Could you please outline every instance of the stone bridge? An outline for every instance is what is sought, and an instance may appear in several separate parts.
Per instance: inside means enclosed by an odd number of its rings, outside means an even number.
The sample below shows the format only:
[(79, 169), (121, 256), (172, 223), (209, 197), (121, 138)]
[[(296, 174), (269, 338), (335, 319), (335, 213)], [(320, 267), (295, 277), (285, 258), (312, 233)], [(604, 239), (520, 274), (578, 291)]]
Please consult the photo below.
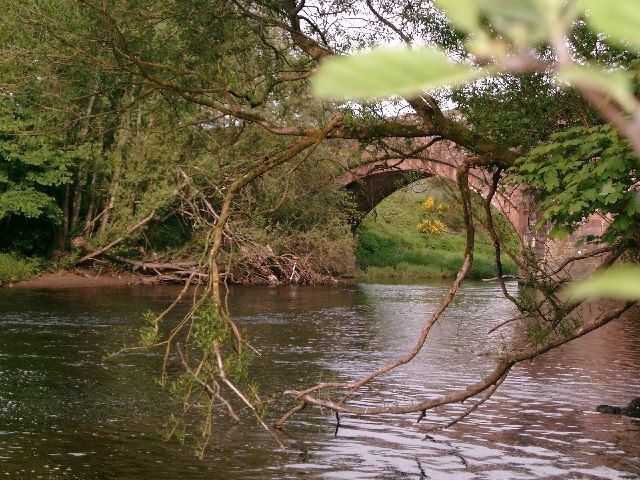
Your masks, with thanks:
[[(358, 208), (364, 215), (370, 211), (387, 196), (421, 178), (436, 177), (447, 179), (456, 182), (457, 169), (465, 159), (465, 154), (451, 142), (441, 141), (428, 148), (423, 158), (406, 158), (370, 161), (350, 169), (338, 178), (339, 185), (348, 190), (354, 195)], [(506, 191), (498, 191), (492, 199), (492, 204), (506, 216), (520, 235), (525, 235), (528, 229), (530, 200), (519, 188), (513, 188)], [(470, 188), (486, 198), (491, 184), (491, 176), (479, 169), (471, 169), (469, 179)], [(453, 187), (453, 194), (458, 193), (457, 187)]]
[[(451, 142), (439, 141), (421, 153), (421, 158), (408, 158), (373, 160), (349, 169), (337, 179), (340, 186), (350, 191), (354, 196), (359, 210), (364, 214), (370, 211), (387, 196), (421, 178), (438, 177), (456, 182), (457, 169), (465, 160), (465, 153)], [(566, 257), (594, 248), (589, 246), (576, 247), (576, 241), (587, 234), (601, 235), (608, 227), (611, 220), (594, 215), (585, 220), (583, 225), (571, 236), (559, 241), (549, 241), (547, 228), (535, 229), (540, 216), (533, 206), (532, 198), (523, 193), (522, 187), (508, 187), (497, 192), (493, 198), (492, 204), (507, 217), (526, 245), (533, 248), (541, 259), (545, 259), (551, 265), (558, 264)], [(469, 179), (469, 186), (485, 199), (491, 184), (491, 176), (481, 169), (471, 169)], [(458, 194), (458, 189), (454, 186), (451, 193)]]

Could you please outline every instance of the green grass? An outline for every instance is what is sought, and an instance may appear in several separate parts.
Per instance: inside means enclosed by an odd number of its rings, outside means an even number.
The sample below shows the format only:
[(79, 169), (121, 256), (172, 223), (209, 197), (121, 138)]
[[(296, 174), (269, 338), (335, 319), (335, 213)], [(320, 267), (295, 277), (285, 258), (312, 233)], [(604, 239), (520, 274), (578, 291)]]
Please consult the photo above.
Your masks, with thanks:
[(40, 270), (40, 261), (33, 259), (20, 257), (16, 255), (5, 253), (0, 253), (0, 284), (6, 282), (10, 282), (28, 279), (38, 274)]
[[(461, 206), (447, 197), (442, 189), (438, 188), (434, 180), (429, 179), (418, 182), (391, 195), (377, 206), (361, 223), (356, 231), (357, 241), (356, 258), (360, 270), (359, 276), (366, 278), (454, 278), (463, 262), (465, 245), (464, 224)], [(478, 227), (475, 240), (474, 262), (469, 274), (470, 278), (484, 278), (496, 276), (494, 250), (489, 235), (482, 227)], [(429, 196), (436, 198), (437, 202), (445, 205), (441, 218), (447, 228), (446, 232), (439, 234), (426, 234), (419, 231), (417, 226), (424, 217), (424, 212), (420, 204)], [(516, 265), (503, 255), (503, 266), (506, 274), (516, 274)], [(498, 220), (498, 231), (507, 231), (506, 224), (507, 220), (503, 217)], [(510, 236), (509, 241), (513, 246), (514, 237)]]

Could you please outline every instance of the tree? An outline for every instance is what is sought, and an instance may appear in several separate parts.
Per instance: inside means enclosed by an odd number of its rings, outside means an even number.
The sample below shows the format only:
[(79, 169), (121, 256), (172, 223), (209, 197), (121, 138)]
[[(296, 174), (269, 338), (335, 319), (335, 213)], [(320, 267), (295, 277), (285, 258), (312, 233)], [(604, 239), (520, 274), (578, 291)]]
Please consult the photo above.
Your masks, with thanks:
[[(578, 64), (567, 45), (567, 31), (584, 10), (584, 6), (560, 1), (535, 1), (497, 5), (472, 0), (458, 3), (443, 0), (439, 2), (460, 29), (474, 32), (469, 47), (478, 58), (489, 63), (479, 71), (450, 60), (436, 50), (427, 48), (411, 51), (383, 51), (358, 55), (350, 59), (334, 59), (326, 64), (316, 83), (316, 89), (321, 95), (372, 98), (393, 94), (420, 95), (422, 89), (450, 85), (461, 80), (470, 80), (501, 71), (555, 73), (574, 86), (600, 110), (628, 139), (621, 142), (608, 126), (587, 130), (577, 128), (554, 138), (563, 141), (538, 147), (530, 156), (515, 167), (530, 174), (520, 177), (539, 190), (538, 199), (545, 212), (544, 221), (553, 220), (556, 229), (570, 229), (587, 214), (599, 211), (611, 215), (614, 220), (606, 236), (617, 237), (619, 250), (621, 237), (632, 242), (631, 259), (637, 258), (637, 193), (635, 188), (640, 147), (637, 134), (637, 114), (640, 104), (635, 98), (629, 75), (624, 69), (612, 72)], [(428, 409), (480, 395), (480, 399), (452, 423), (458, 421), (472, 412), (492, 395), (514, 365), (523, 360), (532, 358), (597, 328), (632, 307), (640, 296), (640, 290), (623, 280), (623, 272), (632, 278), (640, 277), (640, 269), (628, 265), (596, 275), (597, 280), (586, 282), (588, 294), (604, 292), (609, 296), (630, 300), (614, 311), (584, 324), (569, 315), (585, 297), (578, 286), (566, 301), (556, 297), (558, 286), (534, 282), (544, 295), (544, 301), (529, 308), (509, 296), (502, 282), (504, 294), (523, 311), (538, 318), (534, 335), (502, 356), (490, 377), (461, 391), (412, 405), (373, 408), (351, 407), (345, 403), (357, 390), (377, 377), (413, 359), (423, 346), (429, 331), (456, 291), (458, 281), (469, 271), (463, 267), (447, 298), (425, 326), (417, 344), (407, 356), (387, 365), (356, 382), (341, 382), (320, 384), (295, 394), (302, 402), (282, 418), (281, 423), (308, 403), (324, 406), (336, 411), (364, 415), (383, 413), (405, 413), (422, 410), (419, 421)], [(640, 11), (634, 10), (632, 2), (622, 2), (615, 17), (621, 24), (615, 24), (600, 2), (586, 2), (586, 20), (603, 29), (615, 43), (640, 45), (640, 40), (633, 28), (640, 19)], [(546, 41), (557, 57), (556, 63), (543, 62), (544, 55), (531, 53), (530, 46)], [(318, 398), (316, 392), (342, 389), (347, 392), (339, 402)], [(468, 264), (472, 261), (473, 222), (467, 220)], [(613, 251), (602, 267), (610, 266), (622, 253)], [(479, 21), (483, 14), (495, 30), (485, 29)], [(496, 192), (500, 173), (498, 169), (489, 198)], [(496, 263), (500, 263), (499, 241), (494, 232), (496, 247)], [(550, 319), (539, 308), (549, 301)], [(464, 177), (459, 180), (461, 191), (468, 190)], [(619, 185), (617, 174), (629, 179)], [(491, 228), (491, 212), (487, 207), (487, 221)], [(556, 275), (568, 262), (546, 276)], [(593, 178), (596, 173), (606, 177), (602, 180)], [(502, 45), (505, 40), (510, 41), (509, 48)], [(557, 155), (560, 149), (566, 156)], [(622, 282), (617, 288), (614, 282)]]
[(0, 241), (14, 249), (27, 253), (44, 253), (51, 241), (48, 237), (53, 236), (63, 223), (63, 213), (58, 205), (57, 197), (64, 196), (64, 188), (71, 182), (73, 167), (89, 155), (91, 145), (83, 145), (77, 148), (64, 149), (61, 139), (44, 139), (33, 134), (39, 120), (35, 114), (19, 104), (9, 96), (0, 99), (0, 189), (0, 221), (2, 225)]

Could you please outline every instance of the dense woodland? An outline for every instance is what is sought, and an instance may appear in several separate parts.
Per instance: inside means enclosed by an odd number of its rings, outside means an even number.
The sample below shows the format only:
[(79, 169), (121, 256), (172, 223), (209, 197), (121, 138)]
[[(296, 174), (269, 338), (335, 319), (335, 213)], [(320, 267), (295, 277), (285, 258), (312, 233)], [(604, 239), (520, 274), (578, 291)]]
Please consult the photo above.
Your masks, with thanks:
[[(459, 258), (451, 265), (456, 279), (438, 314), (428, 320), (414, 351), (356, 383), (322, 384), (296, 394), (297, 404), (280, 424), (309, 404), (354, 414), (423, 412), (438, 405), (493, 393), (514, 365), (582, 335), (631, 308), (627, 303), (586, 325), (563, 321), (578, 305), (557, 297), (565, 278), (560, 271), (544, 271), (545, 266), (493, 216), (489, 198), (509, 185), (524, 184), (535, 199), (542, 223), (557, 237), (571, 233), (592, 213), (608, 217), (612, 225), (601, 238), (589, 238), (605, 266), (618, 260), (637, 261), (640, 228), (638, 199), (637, 108), (625, 108), (624, 102), (636, 102), (638, 51), (589, 27), (589, 14), (558, 1), (462, 2), (482, 7), (471, 23), (449, 2), (348, 0), (326, 2), (193, 0), (56, 1), (0, 0), (0, 249), (17, 257), (48, 257), (59, 267), (87, 266), (144, 269), (175, 280), (206, 281), (206, 293), (176, 330), (161, 336), (164, 313), (150, 317), (141, 344), (167, 348), (167, 360), (184, 325), (191, 325), (185, 336), (197, 353), (181, 356), (186, 374), (173, 383), (177, 395), (215, 398), (222, 387), (257, 414), (260, 396), (249, 386), (240, 395), (230, 383), (244, 384), (248, 350), (220, 301), (220, 281), (319, 281), (354, 270), (354, 200), (334, 182), (344, 169), (372, 157), (420, 157), (426, 139), (451, 142), (469, 155), (452, 197), (440, 200), (456, 206), (457, 227), (451, 217), (443, 219), (449, 232), (458, 236)], [(379, 407), (368, 411), (314, 394), (346, 391), (346, 399), (366, 383), (414, 357), (472, 267), (473, 252), (483, 244), (491, 266), (477, 277), (519, 272), (545, 295), (543, 300), (510, 298), (523, 312), (538, 318), (529, 343), (507, 351), (490, 377), (467, 390), (429, 401), (419, 400), (401, 408)], [(483, 78), (449, 87), (391, 97), (344, 92), (358, 101), (314, 96), (309, 81), (326, 59), (381, 44), (434, 45), (461, 65), (501, 65)], [(554, 76), (561, 62), (598, 65), (620, 82), (577, 81), (572, 89)], [(465, 180), (470, 168), (483, 168), (494, 180), (488, 199), (476, 197)], [(567, 20), (559, 45), (544, 28), (543, 12), (560, 10)], [(376, 243), (374, 227), (366, 222), (359, 227), (364, 246)], [(211, 418), (205, 415), (205, 433), (211, 431)], [(439, 227), (422, 233), (437, 236)]]
[[(275, 167), (238, 193), (224, 248), (238, 250), (234, 281), (264, 281), (272, 272), (285, 279), (294, 261), (313, 280), (354, 271), (353, 241), (349, 233), (354, 221), (353, 201), (333, 181), (345, 164), (362, 162), (362, 151), (384, 152), (389, 138), (404, 138), (406, 155), (414, 139), (426, 135), (443, 137), (477, 154), (497, 155), (506, 169), (517, 157), (559, 133), (577, 127), (592, 128), (605, 122), (577, 92), (559, 88), (543, 72), (517, 76), (505, 74), (451, 91), (439, 91), (434, 100), (443, 105), (455, 105), (465, 120), (464, 128), (432, 105), (368, 103), (357, 106), (321, 103), (310, 95), (306, 82), (316, 62), (331, 51), (343, 52), (386, 41), (426, 41), (441, 45), (456, 56), (464, 55), (464, 34), (447, 23), (441, 13), (428, 3), (371, 5), (346, 2), (307, 7), (314, 15), (300, 13), (295, 28), (281, 23), (288, 14), (286, 5), (227, 3), (117, 3), (101, 6), (91, 3), (5, 2), (3, 24), (2, 95), (2, 190), (0, 198), (1, 250), (21, 256), (53, 258), (53, 267), (72, 268), (85, 253), (79, 246), (95, 249), (117, 242), (108, 254), (133, 261), (132, 265), (102, 256), (119, 267), (136, 268), (143, 264), (196, 263), (227, 187), (262, 159), (286, 147), (289, 138), (308, 134), (334, 111), (342, 114), (342, 127), (329, 137), (355, 139), (359, 145), (329, 139), (314, 146), (292, 164)], [(618, 66), (632, 64), (637, 56), (601, 41), (580, 22), (571, 32), (578, 57)], [(563, 200), (572, 212), (547, 211), (574, 225), (601, 205), (595, 193), (585, 200), (580, 194)], [(402, 119), (423, 109), (433, 110), (428, 128), (402, 124)], [(623, 164), (610, 185), (619, 196), (632, 180)], [(570, 171), (551, 171), (543, 181), (555, 174), (559, 193)], [(615, 212), (623, 212), (632, 199), (628, 194), (623, 203), (616, 200)], [(530, 163), (523, 172), (526, 180), (533, 183)], [(617, 220), (628, 225), (631, 217), (624, 215)], [(356, 20), (363, 13), (367, 22)]]
[[(224, 193), (221, 184), (230, 182), (260, 158), (284, 146), (286, 137), (304, 132), (283, 132), (277, 125), (298, 117), (316, 126), (328, 113), (329, 106), (311, 98), (304, 85), (315, 60), (325, 55), (305, 48), (345, 51), (398, 36), (370, 11), (367, 28), (348, 24), (367, 5), (337, 4), (335, 12), (318, 10), (319, 19), (337, 18), (336, 29), (323, 32), (316, 46), (297, 45), (277, 23), (277, 17), (285, 14), (286, 8), (273, 4), (272, 26), (257, 14), (244, 13), (242, 4), (113, 4), (104, 11), (89, 2), (59, 6), (56, 2), (6, 3), (3, 23), (2, 126), (2, 180), (0, 244), (4, 250), (27, 256), (53, 256), (62, 267), (72, 267), (81, 254), (71, 255), (73, 238), (81, 237), (97, 249), (119, 238), (126, 231), (143, 222), (113, 253), (134, 260), (156, 263), (193, 260), (205, 240), (213, 209)], [(348, 233), (353, 214), (348, 196), (337, 189), (333, 180), (341, 168), (335, 154), (358, 161), (360, 149), (377, 148), (403, 126), (386, 113), (409, 114), (408, 107), (369, 104), (353, 109), (337, 106), (346, 117), (339, 137), (357, 138), (361, 145), (320, 144), (292, 167), (277, 167), (242, 192), (230, 230), (251, 265), (266, 247), (307, 260), (314, 273), (347, 273), (353, 266), (352, 243)], [(487, 82), (439, 94), (441, 104), (455, 104), (474, 130), (454, 132), (453, 139), (482, 148), (486, 136), (504, 156), (507, 146), (524, 152), (572, 125), (591, 127), (603, 122), (578, 94), (558, 88), (541, 73), (517, 77), (502, 75)], [(406, 38), (430, 39), (460, 55), (464, 37), (442, 20), (439, 12), (427, 5), (384, 5), (399, 22)], [(630, 64), (635, 55), (601, 44), (594, 50), (595, 35), (579, 25), (574, 33), (581, 56), (603, 62)], [(323, 31), (303, 14), (302, 32)], [(409, 142), (421, 132), (398, 132)], [(228, 104), (222, 111), (214, 107), (222, 97)], [(238, 281), (252, 276), (238, 269)]]

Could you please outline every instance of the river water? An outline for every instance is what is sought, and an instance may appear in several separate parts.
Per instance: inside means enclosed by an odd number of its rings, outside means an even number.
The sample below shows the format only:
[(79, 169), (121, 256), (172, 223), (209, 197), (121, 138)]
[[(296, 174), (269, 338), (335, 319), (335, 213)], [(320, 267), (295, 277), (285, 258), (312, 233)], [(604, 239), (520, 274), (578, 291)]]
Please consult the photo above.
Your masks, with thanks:
[[(544, 356), (516, 368), (492, 399), (462, 423), (443, 431), (427, 433), (428, 426), (451, 418), (459, 408), (439, 409), (417, 425), (415, 415), (366, 418), (342, 416), (339, 430), (329, 412), (309, 408), (293, 419), (287, 429), (288, 452), (281, 451), (273, 440), (250, 420), (236, 429), (223, 418), (207, 459), (198, 461), (190, 447), (163, 441), (159, 434), (171, 411), (167, 396), (156, 384), (160, 356), (146, 353), (106, 360), (104, 356), (135, 340), (143, 310), (164, 308), (177, 292), (173, 287), (131, 287), (111, 289), (41, 290), (0, 289), (0, 478), (31, 479), (295, 479), (299, 478), (458, 479), (597, 479), (640, 478), (640, 421), (593, 412), (598, 403), (624, 405), (640, 393), (640, 311)], [(231, 310), (262, 354), (252, 372), (266, 394), (310, 385), (322, 379), (353, 379), (408, 351), (426, 315), (433, 311), (448, 285), (436, 283), (427, 285), (364, 284), (323, 287), (234, 288), (231, 295)], [(481, 377), (491, 364), (491, 356), (509, 336), (521, 334), (514, 325), (490, 336), (485, 331), (514, 312), (494, 284), (469, 283), (462, 290), (432, 334), (425, 352), (409, 365), (385, 377), (361, 403), (400, 403), (432, 396)], [(272, 420), (287, 407), (280, 399), (272, 407)]]

